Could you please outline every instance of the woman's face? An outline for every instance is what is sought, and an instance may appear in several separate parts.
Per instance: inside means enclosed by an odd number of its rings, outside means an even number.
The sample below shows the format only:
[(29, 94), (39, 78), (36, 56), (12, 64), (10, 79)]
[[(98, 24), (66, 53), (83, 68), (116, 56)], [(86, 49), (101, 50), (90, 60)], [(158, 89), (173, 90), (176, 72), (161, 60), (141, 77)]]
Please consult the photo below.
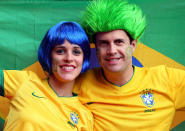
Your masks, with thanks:
[(81, 47), (75, 44), (72, 44), (66, 40), (65, 40), (63, 44), (60, 45), (56, 45), (54, 49), (53, 49), (51, 53), (52, 63), (52, 71), (54, 75), (54, 77), (61, 81), (62, 82), (69, 82), (75, 80), (76, 77), (80, 74), (82, 67), (83, 63), (83, 59), (84, 55), (82, 50)]

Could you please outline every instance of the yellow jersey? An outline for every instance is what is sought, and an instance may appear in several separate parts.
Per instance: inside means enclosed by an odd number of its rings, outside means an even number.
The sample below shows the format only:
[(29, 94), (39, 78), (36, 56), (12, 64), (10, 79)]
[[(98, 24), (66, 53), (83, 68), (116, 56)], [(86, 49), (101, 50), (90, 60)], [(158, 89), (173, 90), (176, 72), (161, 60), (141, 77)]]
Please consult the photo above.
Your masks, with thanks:
[(120, 87), (113, 84), (106, 80), (102, 72), (101, 68), (94, 69), (89, 71), (85, 74), (81, 75), (76, 84), (74, 90), (79, 96), (81, 101), (90, 109), (93, 114), (94, 118), (94, 131), (124, 131), (122, 130), (130, 131), (166, 131), (170, 130), (170, 127), (176, 110), (180, 110), (185, 112), (185, 71), (176, 69), (169, 68), (164, 66), (158, 66), (156, 67), (149, 68), (145, 68), (134, 67), (134, 73), (130, 81), (124, 85)]
[(59, 97), (49, 85), (47, 79), (41, 79), (36, 75), (30, 71), (5, 71), (1, 73), (0, 81), (1, 91), (1, 95), (2, 95), (10, 100), (10, 106), (9, 113), (5, 121), (4, 131), (93, 131), (93, 117), (90, 111), (80, 103), (78, 97), (75, 93), (73, 97)]

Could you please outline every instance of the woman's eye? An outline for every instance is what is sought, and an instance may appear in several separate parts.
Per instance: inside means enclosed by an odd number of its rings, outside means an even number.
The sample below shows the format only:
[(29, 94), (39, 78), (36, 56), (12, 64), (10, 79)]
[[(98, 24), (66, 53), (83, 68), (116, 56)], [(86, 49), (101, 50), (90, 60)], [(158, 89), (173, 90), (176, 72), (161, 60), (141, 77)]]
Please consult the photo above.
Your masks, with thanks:
[(55, 52), (58, 54), (63, 54), (64, 53), (64, 49), (59, 49)]
[(77, 55), (81, 54), (81, 51), (78, 49), (74, 49), (76, 50), (73, 50), (73, 52), (76, 56)]

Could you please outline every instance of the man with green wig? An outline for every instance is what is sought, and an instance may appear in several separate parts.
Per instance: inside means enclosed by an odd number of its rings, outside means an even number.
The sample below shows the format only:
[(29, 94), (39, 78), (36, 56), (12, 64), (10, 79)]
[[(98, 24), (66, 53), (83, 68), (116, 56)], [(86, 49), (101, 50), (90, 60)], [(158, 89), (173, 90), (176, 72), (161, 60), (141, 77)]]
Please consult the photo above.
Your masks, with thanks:
[(94, 129), (97, 131), (120, 131), (124, 130), (139, 131), (147, 131), (152, 130), (161, 131), (165, 131), (169, 130), (176, 110), (182, 110), (185, 106), (185, 72), (182, 70), (175, 69), (164, 66), (160, 66), (148, 68), (140, 68), (132, 65), (132, 55), (146, 27), (146, 21), (139, 7), (122, 0), (93, 0), (87, 7), (82, 19), (81, 23), (88, 35), (91, 42), (95, 43), (98, 59), (101, 67), (89, 71), (85, 74), (82, 75), (76, 85), (75, 91), (79, 94), (80, 99), (93, 113), (95, 122)]

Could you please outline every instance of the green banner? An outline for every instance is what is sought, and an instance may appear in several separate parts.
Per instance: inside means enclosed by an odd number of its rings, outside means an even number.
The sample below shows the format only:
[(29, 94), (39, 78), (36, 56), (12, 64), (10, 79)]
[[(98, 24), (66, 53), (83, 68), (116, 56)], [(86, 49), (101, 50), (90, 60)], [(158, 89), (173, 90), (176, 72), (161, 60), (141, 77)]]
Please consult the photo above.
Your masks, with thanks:
[(61, 21), (78, 21), (82, 11), (88, 3), (87, 1), (48, 1), (30, 1), (0, 1), (0, 58), (0, 69), (22, 69), (34, 63), (37, 59), (37, 50), (40, 43), (44, 35), (49, 28), (55, 24)]

